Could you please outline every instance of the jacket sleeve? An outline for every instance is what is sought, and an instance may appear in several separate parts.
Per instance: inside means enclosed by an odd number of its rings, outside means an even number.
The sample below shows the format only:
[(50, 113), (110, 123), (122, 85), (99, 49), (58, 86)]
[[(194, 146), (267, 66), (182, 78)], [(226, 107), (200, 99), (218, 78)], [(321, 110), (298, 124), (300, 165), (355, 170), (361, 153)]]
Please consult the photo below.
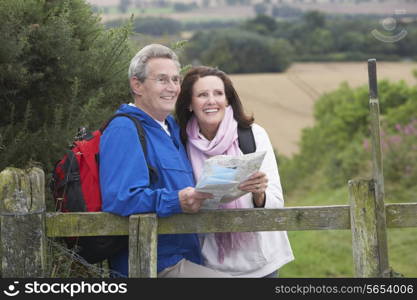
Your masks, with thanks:
[(125, 216), (138, 213), (156, 212), (158, 216), (164, 217), (176, 213), (182, 212), (179, 202), (178, 191), (170, 191), (164, 188), (158, 189), (151, 189), (147, 165), (145, 159), (144, 154), (140, 145), (138, 134), (136, 128), (132, 122), (126, 118), (116, 118), (108, 127), (104, 132), (100, 141), (100, 167), (99, 169), (103, 211)]
[(259, 171), (266, 173), (268, 180), (268, 186), (265, 192), (266, 200), (265, 204), (265, 208), (280, 208), (284, 207), (284, 202), (282, 190), (278, 168), (277, 163), (271, 142), (266, 131), (260, 126), (256, 124), (253, 124), (252, 127), (255, 138), (256, 145), (257, 147), (256, 151), (266, 151), (266, 155)]

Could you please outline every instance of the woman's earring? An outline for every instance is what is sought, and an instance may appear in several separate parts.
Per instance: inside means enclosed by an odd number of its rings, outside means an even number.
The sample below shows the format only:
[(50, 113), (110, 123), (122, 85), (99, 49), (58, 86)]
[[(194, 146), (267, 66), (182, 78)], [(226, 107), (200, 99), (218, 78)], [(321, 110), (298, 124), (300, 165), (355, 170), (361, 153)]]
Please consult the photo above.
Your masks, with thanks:
[(191, 107), (189, 107), (189, 111), (192, 112), (193, 111)]

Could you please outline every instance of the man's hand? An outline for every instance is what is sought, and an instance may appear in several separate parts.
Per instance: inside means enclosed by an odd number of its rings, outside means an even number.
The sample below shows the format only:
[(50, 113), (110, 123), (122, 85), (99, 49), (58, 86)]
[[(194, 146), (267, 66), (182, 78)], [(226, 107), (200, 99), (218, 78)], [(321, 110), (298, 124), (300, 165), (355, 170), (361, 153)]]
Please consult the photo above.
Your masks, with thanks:
[(194, 213), (198, 212), (204, 200), (209, 199), (213, 197), (213, 195), (209, 193), (205, 193), (196, 191), (195, 188), (189, 187), (179, 191), (179, 199), (182, 210), (186, 213)]

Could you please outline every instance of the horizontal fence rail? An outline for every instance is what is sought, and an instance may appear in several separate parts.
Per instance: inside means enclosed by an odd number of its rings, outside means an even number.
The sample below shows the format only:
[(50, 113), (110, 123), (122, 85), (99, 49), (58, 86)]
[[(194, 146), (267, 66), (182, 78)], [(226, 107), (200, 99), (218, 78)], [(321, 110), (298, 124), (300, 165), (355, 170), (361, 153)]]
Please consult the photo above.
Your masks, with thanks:
[[(158, 234), (200, 233), (215, 232), (275, 231), (280, 230), (294, 231), (301, 230), (345, 230), (350, 229), (350, 205), (338, 205), (336, 206), (292, 207), (277, 209), (268, 209), (218, 210), (202, 211), (197, 214), (180, 214), (165, 218), (158, 218)], [(48, 237), (83, 236), (110, 235), (129, 235), (129, 218), (102, 212), (95, 213), (46, 213), (46, 233)], [(387, 228), (394, 228), (417, 227), (417, 203), (401, 203), (399, 204), (385, 204)]]
[[(168, 234), (222, 232), (236, 232), (318, 230), (350, 230), (352, 234), (352, 250), (355, 273), (357, 277), (390, 277), (394, 274), (388, 264), (388, 255), (382, 239), (377, 236), (378, 229), (385, 237), (387, 228), (417, 227), (417, 203), (386, 204), (381, 207), (377, 205), (375, 194), (375, 180), (357, 180), (349, 181), (349, 205), (290, 207), (275, 209), (208, 210), (193, 214), (177, 214), (167, 218), (158, 218), (155, 213), (133, 215), (124, 217), (102, 212), (77, 213), (45, 212), (43, 171), (39, 169), (22, 170), (9, 168), (0, 173), (0, 194), (2, 198), (0, 202), (0, 250), (2, 263), (1, 276), (9, 278), (24, 277), (43, 277), (46, 272), (46, 237), (129, 235), (129, 277), (135, 278), (148, 277), (157, 277), (156, 265), (157, 259), (157, 234)], [(382, 223), (376, 221), (384, 215)]]

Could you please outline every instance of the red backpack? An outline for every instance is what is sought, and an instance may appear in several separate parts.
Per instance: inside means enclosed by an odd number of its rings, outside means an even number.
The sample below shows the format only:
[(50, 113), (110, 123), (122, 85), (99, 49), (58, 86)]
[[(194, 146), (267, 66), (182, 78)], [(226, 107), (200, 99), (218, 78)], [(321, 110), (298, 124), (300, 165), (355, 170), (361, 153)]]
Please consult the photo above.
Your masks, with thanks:
[[(83, 128), (79, 133), (71, 148), (64, 156), (61, 160), (57, 162), (52, 173), (51, 188), (53, 196), (56, 202), (56, 207), (58, 211), (65, 212), (97, 212), (102, 210), (102, 203), (99, 180), (99, 148), (101, 135), (112, 120), (117, 117), (126, 117), (133, 121), (137, 129), (142, 149), (146, 158), (146, 143), (144, 131), (139, 121), (135, 118), (127, 114), (120, 113), (112, 116), (100, 129), (93, 132), (87, 132)], [(68, 246), (72, 248), (77, 245), (76, 252), (89, 263), (97, 263), (113, 255), (123, 248), (127, 246), (128, 240), (127, 236), (94, 236), (92, 237), (76, 237), (66, 238)], [(156, 170), (148, 165), (151, 181), (156, 180)]]

